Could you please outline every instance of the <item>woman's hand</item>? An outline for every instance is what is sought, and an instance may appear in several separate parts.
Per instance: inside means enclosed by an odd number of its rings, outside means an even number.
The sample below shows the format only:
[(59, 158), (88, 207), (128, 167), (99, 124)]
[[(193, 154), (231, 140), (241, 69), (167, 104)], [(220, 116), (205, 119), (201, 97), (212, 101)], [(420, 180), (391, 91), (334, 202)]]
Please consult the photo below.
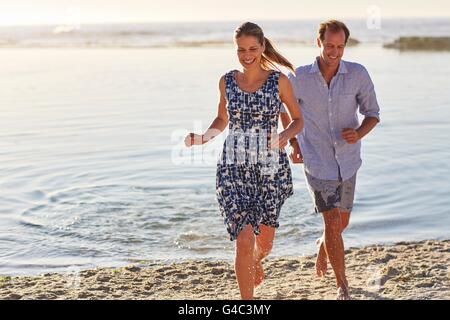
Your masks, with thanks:
[(271, 135), (270, 140), (270, 148), (271, 150), (278, 149), (282, 149), (286, 147), (289, 139), (285, 132), (281, 132), (283, 133)]
[(186, 147), (191, 147), (194, 145), (203, 145), (203, 135), (196, 134), (192, 133), (191, 133), (187, 135), (184, 141)]

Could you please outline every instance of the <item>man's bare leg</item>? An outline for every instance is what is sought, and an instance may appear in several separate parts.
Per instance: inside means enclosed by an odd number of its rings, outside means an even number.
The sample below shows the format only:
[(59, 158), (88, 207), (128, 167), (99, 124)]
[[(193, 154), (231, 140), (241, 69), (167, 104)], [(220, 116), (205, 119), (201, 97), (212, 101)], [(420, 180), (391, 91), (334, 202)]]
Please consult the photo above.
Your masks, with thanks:
[(344, 245), (341, 233), (342, 233), (342, 226), (341, 213), (339, 209), (333, 209), (323, 213), (325, 231), (324, 232), (324, 246), (326, 254), (334, 271), (336, 278), (336, 283), (339, 290), (340, 294), (343, 299), (349, 298), (348, 291), (348, 285), (345, 273)]
[(325, 249), (324, 242), (324, 235), (325, 237), (324, 233), (321, 238), (316, 239), (316, 244), (318, 248), (318, 250), (315, 267), (316, 267), (316, 274), (319, 278), (325, 276), (327, 272), (328, 267), (327, 264), (328, 261)]
[[(318, 252), (315, 266), (316, 268), (316, 273), (318, 277), (323, 277), (326, 275), (328, 268), (327, 264), (328, 260), (325, 249), (324, 244), (324, 237), (325, 235), (323, 233), (322, 237), (317, 239), (316, 243), (318, 247)], [(350, 216), (351, 212), (341, 212), (341, 221), (342, 229), (341, 233), (346, 229), (349, 224)]]

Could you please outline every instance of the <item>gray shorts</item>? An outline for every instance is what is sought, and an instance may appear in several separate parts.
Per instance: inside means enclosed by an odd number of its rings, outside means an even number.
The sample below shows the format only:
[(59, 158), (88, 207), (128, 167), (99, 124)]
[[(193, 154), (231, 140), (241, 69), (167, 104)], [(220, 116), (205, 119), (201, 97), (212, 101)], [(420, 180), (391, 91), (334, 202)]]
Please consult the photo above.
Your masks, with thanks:
[(343, 181), (340, 177), (338, 181), (332, 180), (323, 180), (313, 177), (305, 172), (305, 174), (309, 191), (313, 199), (316, 213), (321, 213), (338, 208), (343, 212), (351, 212), (353, 208), (356, 180), (356, 174), (348, 180)]

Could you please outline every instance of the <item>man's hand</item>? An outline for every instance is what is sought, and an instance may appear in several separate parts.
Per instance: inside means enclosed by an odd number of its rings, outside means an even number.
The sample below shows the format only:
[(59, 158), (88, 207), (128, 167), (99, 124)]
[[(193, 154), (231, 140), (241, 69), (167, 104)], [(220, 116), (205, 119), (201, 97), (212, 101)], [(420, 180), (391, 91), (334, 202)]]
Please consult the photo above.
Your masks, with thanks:
[(291, 152), (289, 156), (289, 157), (294, 164), (299, 164), (304, 163), (303, 158), (298, 142), (294, 142), (296, 143), (291, 144)]
[(345, 141), (350, 144), (354, 144), (358, 142), (360, 139), (360, 137), (358, 133), (355, 129), (347, 128), (346, 128), (342, 130), (342, 136)]

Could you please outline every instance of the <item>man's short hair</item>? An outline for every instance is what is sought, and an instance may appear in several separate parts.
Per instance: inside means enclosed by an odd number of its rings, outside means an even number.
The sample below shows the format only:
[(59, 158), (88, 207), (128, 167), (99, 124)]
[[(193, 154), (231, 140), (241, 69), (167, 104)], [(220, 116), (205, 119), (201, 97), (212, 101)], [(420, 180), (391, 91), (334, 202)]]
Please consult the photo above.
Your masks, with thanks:
[(324, 22), (320, 23), (319, 27), (318, 34), (319, 37), (322, 42), (324, 41), (326, 31), (328, 30), (333, 33), (337, 33), (341, 31), (344, 31), (345, 35), (345, 42), (346, 44), (350, 36), (350, 32), (347, 26), (342, 22), (335, 20), (329, 20)]

